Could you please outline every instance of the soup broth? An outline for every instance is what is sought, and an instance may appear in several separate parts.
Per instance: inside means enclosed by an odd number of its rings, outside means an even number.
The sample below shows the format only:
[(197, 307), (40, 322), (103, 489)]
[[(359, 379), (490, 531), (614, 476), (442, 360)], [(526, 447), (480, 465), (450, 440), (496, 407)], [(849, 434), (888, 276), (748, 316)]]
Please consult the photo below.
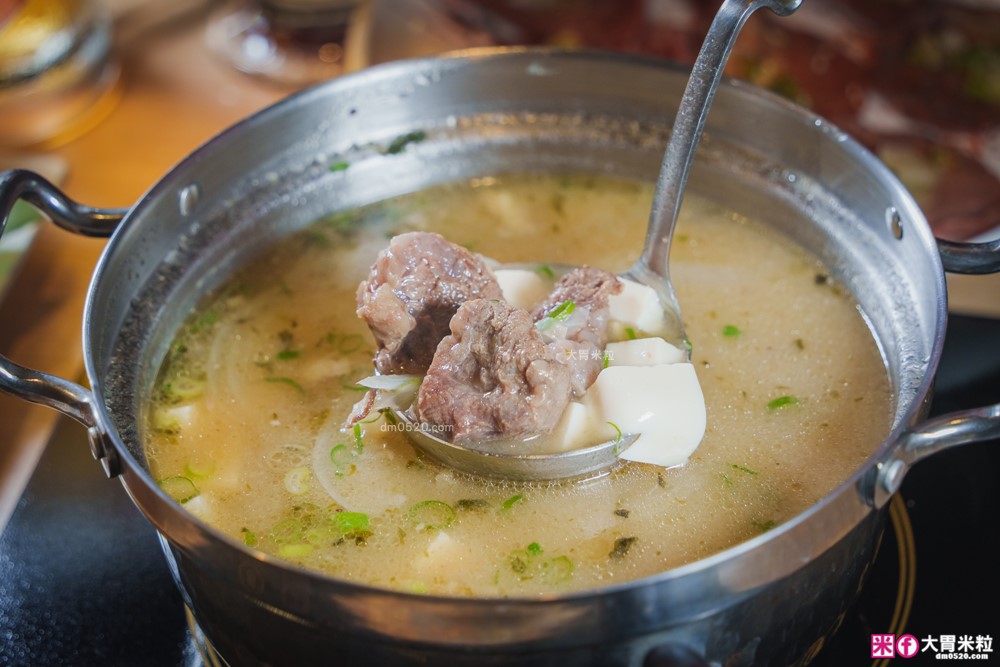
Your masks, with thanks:
[(322, 220), (262, 255), (210, 298), (188, 319), (170, 350), (147, 412), (144, 444), (154, 478), (192, 513), (251, 547), (344, 579), (414, 592), (477, 596), (524, 596), (593, 588), (654, 574), (710, 555), (776, 527), (824, 497), (861, 465), (882, 440), (890, 425), (890, 389), (882, 357), (856, 305), (821, 263), (767, 227), (688, 194), (672, 252), (672, 270), (709, 415), (705, 439), (686, 465), (669, 469), (631, 462), (600, 478), (556, 484), (531, 484), (473, 479), (440, 466), (417, 453), (398, 424), (378, 413), (349, 430), (342, 425), (362, 393), (354, 382), (372, 374), (373, 338), (355, 314), (355, 290), (388, 238), (404, 231), (429, 230), (502, 262), (588, 264), (617, 272), (629, 267), (641, 249), (653, 189), (648, 185), (586, 176), (553, 175), (494, 178), (441, 187)]

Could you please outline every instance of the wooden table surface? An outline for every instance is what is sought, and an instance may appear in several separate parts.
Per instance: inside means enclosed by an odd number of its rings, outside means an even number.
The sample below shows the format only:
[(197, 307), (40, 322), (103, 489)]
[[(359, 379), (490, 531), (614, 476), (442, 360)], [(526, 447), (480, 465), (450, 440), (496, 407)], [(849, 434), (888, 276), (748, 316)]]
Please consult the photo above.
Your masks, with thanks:
[[(107, 3), (114, 12), (116, 51), (122, 71), (116, 96), (103, 120), (80, 137), (47, 151), (68, 161), (69, 171), (63, 190), (81, 203), (99, 207), (127, 207), (133, 203), (173, 165), (225, 127), (287, 95), (291, 90), (250, 78), (232, 69), (208, 51), (203, 38), (208, 9), (204, 2), (187, 1), (164, 3), (139, 0), (115, 0)], [(86, 289), (105, 241), (83, 238), (46, 224), (41, 226), (11, 281), (0, 307), (0, 351), (20, 364), (66, 378), (82, 380), (81, 322)], [(0, 394), (0, 527), (1, 531), (55, 426), (57, 412)]]

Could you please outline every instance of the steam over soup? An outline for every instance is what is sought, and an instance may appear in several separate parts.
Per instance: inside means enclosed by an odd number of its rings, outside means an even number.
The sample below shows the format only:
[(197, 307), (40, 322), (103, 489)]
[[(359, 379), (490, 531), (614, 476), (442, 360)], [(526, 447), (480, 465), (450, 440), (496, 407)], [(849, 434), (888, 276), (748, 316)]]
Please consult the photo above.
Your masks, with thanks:
[(393, 420), (377, 412), (348, 430), (341, 427), (365, 389), (355, 382), (372, 374), (376, 342), (356, 314), (355, 290), (390, 237), (410, 231), (431, 231), (501, 262), (586, 264), (615, 272), (628, 268), (641, 249), (652, 188), (646, 185), (580, 176), (494, 178), (443, 187), (322, 220), (263, 255), (204, 303), (180, 331), (162, 370), (147, 416), (144, 441), (154, 478), (192, 513), (254, 548), (342, 578), (385, 587), (445, 595), (520, 596), (591, 588), (646, 576), (701, 558), (767, 531), (818, 501), (856, 469), (881, 441), (890, 424), (889, 387), (883, 360), (855, 304), (818, 261), (768, 229), (689, 194), (674, 243), (672, 270), (707, 407), (707, 432), (687, 464), (671, 469), (631, 462), (603, 477), (575, 483), (527, 484), (468, 478), (422, 458)]

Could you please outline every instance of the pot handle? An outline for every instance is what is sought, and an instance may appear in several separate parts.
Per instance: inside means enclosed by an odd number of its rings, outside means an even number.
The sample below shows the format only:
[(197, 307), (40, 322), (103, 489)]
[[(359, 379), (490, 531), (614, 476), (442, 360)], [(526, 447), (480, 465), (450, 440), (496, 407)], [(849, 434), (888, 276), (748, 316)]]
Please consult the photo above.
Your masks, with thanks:
[[(47, 180), (35, 173), (23, 170), (0, 171), (0, 237), (2, 235), (12, 208), (20, 198), (38, 208), (57, 225), (78, 234), (95, 237), (111, 236), (128, 209), (97, 209), (81, 205), (69, 198)], [(97, 458), (106, 459), (109, 451), (99, 430), (91, 392), (76, 383), (18, 365), (0, 353), (0, 390), (28, 401), (51, 407), (81, 423), (88, 428), (93, 451)], [(111, 461), (104, 460), (106, 469), (111, 475)]]
[(947, 272), (966, 274), (986, 274), (1000, 271), (1000, 239), (981, 243), (960, 243), (936, 239), (944, 268)]
[(878, 464), (872, 496), (873, 505), (881, 508), (901, 486), (906, 474), (912, 465), (921, 460), (945, 449), (964, 444), (995, 439), (1000, 439), (1000, 404), (980, 408), (954, 412), (936, 417), (905, 431), (901, 438), (901, 445), (889, 460)]

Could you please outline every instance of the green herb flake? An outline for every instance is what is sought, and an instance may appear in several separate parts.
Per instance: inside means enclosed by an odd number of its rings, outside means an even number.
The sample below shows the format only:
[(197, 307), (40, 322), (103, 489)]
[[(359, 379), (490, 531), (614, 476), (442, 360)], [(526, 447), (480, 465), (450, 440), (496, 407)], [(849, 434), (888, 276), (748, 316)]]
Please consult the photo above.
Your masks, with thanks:
[(344, 171), (348, 169), (351, 163), (345, 161), (341, 161), (331, 165), (329, 169), (332, 172), (337, 172)]
[(213, 309), (207, 309), (200, 314), (193, 322), (189, 328), (194, 332), (202, 331), (209, 328), (218, 321), (219, 315), (217, 311)]
[(555, 274), (552, 268), (546, 264), (542, 264), (535, 267), (535, 272), (544, 277), (550, 279), (555, 279)]
[(461, 499), (456, 502), (456, 509), (460, 511), (477, 512), (485, 511), (490, 508), (490, 503), (483, 499), (476, 498), (474, 499)]
[(276, 354), (276, 359), (284, 361), (298, 359), (301, 355), (301, 350), (290, 350), (282, 350)]
[(773, 519), (768, 519), (764, 521), (753, 521), (752, 524), (754, 528), (757, 532), (762, 533), (769, 531), (777, 526), (777, 522)]
[(722, 330), (722, 335), (725, 337), (734, 338), (740, 336), (742, 332), (740, 328), (734, 325), (725, 325)]
[(637, 339), (637, 334), (634, 328), (630, 327), (625, 327), (625, 334), (629, 340), (633, 340)]
[(510, 510), (516, 505), (524, 501), (524, 497), (523, 494), (516, 494), (503, 501), (501, 508), (503, 510)]
[(255, 547), (257, 543), (257, 537), (255, 533), (247, 528), (243, 527), (245, 528), (241, 528), (241, 533), (244, 544), (250, 547)]
[(533, 542), (527, 546), (527, 552), (533, 556), (535, 556), (540, 554), (544, 551), (538, 542)]
[(616, 560), (620, 560), (624, 558), (638, 538), (634, 536), (617, 538), (613, 548), (609, 554), (609, 558)]
[(400, 136), (393, 140), (384, 151), (385, 154), (394, 155), (402, 152), (405, 148), (411, 144), (422, 142), (427, 138), (427, 133), (422, 130), (417, 130)]
[(302, 394), (306, 393), (304, 388), (297, 382), (291, 378), (279, 376), (269, 376), (264, 378), (266, 382), (287, 385)]
[(776, 410), (788, 406), (800, 403), (800, 400), (794, 396), (788, 395), (784, 395), (770, 401), (767, 405), (767, 410)]
[(731, 468), (740, 471), (749, 475), (757, 475), (758, 472), (741, 465), (735, 464), (731, 464)]

